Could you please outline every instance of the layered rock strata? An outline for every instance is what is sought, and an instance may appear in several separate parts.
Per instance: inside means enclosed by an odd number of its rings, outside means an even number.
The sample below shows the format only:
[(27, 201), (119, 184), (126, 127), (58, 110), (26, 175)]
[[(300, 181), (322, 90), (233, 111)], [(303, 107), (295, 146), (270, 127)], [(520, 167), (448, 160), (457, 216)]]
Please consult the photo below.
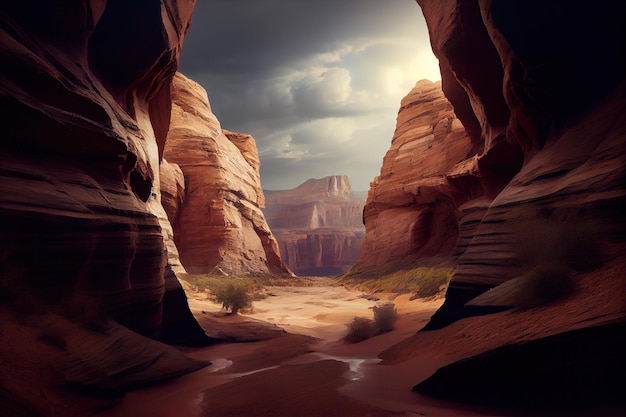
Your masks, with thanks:
[(617, 335), (626, 321), (626, 309), (623, 301), (626, 227), (621, 209), (626, 201), (626, 69), (624, 51), (626, 4), (608, 0), (592, 6), (580, 0), (557, 6), (543, 2), (510, 2), (491, 0), (418, 0), (428, 24), (433, 50), (440, 61), (443, 89), (478, 150), (475, 167), (485, 197), (469, 200), (458, 208), (461, 218), (458, 230), (464, 230), (454, 252), (459, 259), (443, 305), (423, 331), (392, 349), (396, 356), (432, 348), (452, 363), (417, 385), (415, 390), (441, 397), (488, 404), (559, 409), (617, 407), (623, 410), (623, 400), (613, 381), (623, 369), (624, 338)]
[[(0, 7), (0, 104), (4, 112), (3, 138), (0, 144), (0, 250), (1, 335), (0, 354), (2, 404), (34, 404), (21, 407), (43, 415), (84, 415), (89, 408), (68, 410), (51, 403), (65, 395), (62, 386), (89, 391), (90, 387), (106, 386), (122, 390), (197, 369), (202, 364), (171, 352), (168, 347), (131, 332), (181, 343), (172, 329), (186, 328), (185, 341), (207, 339), (191, 315), (174, 274), (165, 274), (166, 268), (175, 269), (176, 260), (166, 217), (159, 200), (159, 166), (169, 125), (171, 101), (170, 89), (194, 0), (167, 0), (147, 2), (107, 2), (79, 1), (66, 4), (50, 1), (33, 3), (5, 2)], [(96, 327), (98, 343), (75, 336)], [(74, 363), (71, 372), (51, 363)], [(109, 315), (127, 327), (115, 326), (108, 321)], [(88, 357), (102, 347), (92, 364)], [(135, 344), (133, 349), (110, 348)], [(44, 359), (20, 362), (30, 356)], [(81, 374), (81, 366), (94, 372)], [(22, 323), (24, 330), (12, 323)]]
[[(189, 273), (234, 276), (268, 276), (289, 274), (280, 258), (277, 244), (261, 210), (264, 203), (264, 196), (260, 184), (260, 163), (254, 139), (249, 135), (225, 131), (211, 110), (206, 91), (198, 84), (179, 73), (174, 77), (172, 96), (173, 100), (171, 123), (165, 148), (165, 157), (170, 166), (163, 168), (173, 172), (166, 186), (167, 194), (164, 205), (174, 229), (174, 237), (182, 263)], [(184, 177), (182, 181), (176, 167), (179, 167)]]
[[(465, 126), (478, 126), (467, 130), (483, 148), (477, 162), (481, 182), (493, 192), (494, 199), (464, 206), (463, 210), (474, 213), (475, 230), (471, 240), (466, 240), (457, 248), (460, 258), (448, 292), (446, 305), (437, 315), (432, 325), (452, 320), (463, 304), (484, 291), (517, 276), (529, 267), (520, 256), (520, 230), (532, 217), (539, 222), (550, 221), (564, 211), (576, 212), (574, 222), (587, 222), (599, 231), (599, 244), (624, 241), (624, 222), (616, 210), (626, 199), (624, 161), (626, 156), (624, 116), (624, 92), (623, 29), (618, 21), (624, 14), (624, 5), (609, 1), (590, 12), (591, 22), (580, 32), (576, 23), (585, 16), (588, 8), (580, 1), (558, 10), (538, 5), (509, 5), (488, 1), (455, 1), (435, 2), (419, 0), (429, 28), (433, 50), (440, 60), (443, 88)], [(579, 40), (582, 49), (599, 62), (605, 62), (606, 71), (598, 69), (587, 60), (580, 62), (575, 40)], [(526, 27), (518, 20), (536, 15), (541, 22)], [(517, 159), (506, 158), (519, 151), (523, 156), (523, 167)], [(590, 82), (590, 74), (595, 74), (598, 82)]]
[(348, 176), (342, 175), (309, 180), (292, 190), (276, 191), (266, 191), (266, 206), (264, 212), (268, 222), (278, 241), (282, 258), (291, 270), (298, 275), (321, 276), (337, 275), (347, 270), (354, 262), (359, 252), (360, 243), (364, 233), (362, 218), (364, 199), (362, 194), (352, 192), (352, 188)]
[(442, 262), (449, 264), (459, 235), (459, 206), (471, 199), (486, 194), (479, 184), (476, 161), (478, 147), (467, 134), (441, 89), (441, 84), (423, 80), (418, 82), (411, 91), (402, 101), (391, 146), (384, 158), (380, 174), (371, 184), (363, 214), (366, 230), (357, 262), (348, 274), (352, 276), (374, 276), (402, 269)]

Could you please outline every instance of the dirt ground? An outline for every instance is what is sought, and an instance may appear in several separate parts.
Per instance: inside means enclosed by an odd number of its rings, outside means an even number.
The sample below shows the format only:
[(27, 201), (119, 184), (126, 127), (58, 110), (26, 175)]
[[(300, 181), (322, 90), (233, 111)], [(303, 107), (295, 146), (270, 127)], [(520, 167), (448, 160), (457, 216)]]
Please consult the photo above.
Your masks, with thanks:
[(346, 343), (343, 339), (346, 333), (346, 325), (356, 316), (371, 318), (376, 300), (339, 286), (320, 285), (309, 287), (270, 287), (266, 299), (255, 301), (253, 311), (235, 316), (225, 314), (217, 304), (190, 296), (190, 307), (208, 333), (251, 342), (225, 343), (203, 348), (180, 348), (191, 357), (211, 361), (212, 365), (194, 373), (159, 385), (130, 393), (117, 408), (101, 414), (105, 417), (128, 417), (147, 414), (154, 417), (253, 416), (330, 417), (363, 416), (477, 416), (502, 415), (426, 398), (411, 391), (413, 385), (433, 373), (442, 363), (436, 356), (414, 358), (401, 364), (381, 365), (377, 354), (413, 335), (426, 323), (444, 300), (410, 300), (408, 295), (377, 294), (378, 303), (393, 299), (399, 315), (395, 330), (358, 343)]

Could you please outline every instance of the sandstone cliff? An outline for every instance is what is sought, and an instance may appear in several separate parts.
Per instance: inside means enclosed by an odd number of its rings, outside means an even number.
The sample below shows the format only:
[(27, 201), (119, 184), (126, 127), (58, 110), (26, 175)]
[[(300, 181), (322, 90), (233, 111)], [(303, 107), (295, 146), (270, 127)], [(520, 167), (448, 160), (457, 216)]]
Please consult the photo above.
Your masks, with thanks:
[(174, 229), (174, 238), (180, 254), (180, 259), (188, 272), (220, 275), (257, 276), (285, 275), (289, 273), (280, 258), (276, 241), (266, 222), (260, 207), (264, 205), (264, 196), (260, 184), (260, 164), (255, 142), (251, 136), (223, 130), (211, 110), (206, 92), (201, 86), (178, 73), (174, 78), (172, 94), (173, 101), (171, 123), (165, 148), (165, 157), (168, 162), (179, 167), (184, 177), (184, 182), (176, 178), (176, 167), (172, 173), (175, 177), (167, 183), (168, 196), (164, 205)]
[[(5, 2), (0, 6), (0, 103), (3, 110), (3, 139), (0, 144), (0, 289), (2, 301), (0, 328), (1, 405), (44, 415), (84, 414), (89, 407), (65, 397), (105, 386), (114, 401), (126, 388), (176, 375), (203, 366), (166, 346), (131, 332), (177, 342), (197, 342), (206, 338), (189, 311), (174, 272), (179, 269), (167, 220), (159, 199), (159, 167), (170, 119), (170, 86), (195, 1), (189, 0), (165, 0), (147, 3), (79, 1), (61, 5), (50, 0), (33, 3)], [(125, 327), (109, 321), (110, 315)]]
[(292, 190), (278, 191), (266, 191), (266, 206), (264, 212), (268, 222), (278, 241), (282, 258), (289, 268), (298, 275), (321, 276), (337, 275), (343, 272), (355, 262), (364, 230), (362, 220), (363, 200), (361, 196), (353, 193), (348, 176), (330, 176), (320, 179), (310, 179)]
[(366, 232), (356, 264), (348, 273), (352, 276), (374, 276), (420, 265), (431, 265), (435, 263), (451, 264), (453, 251), (459, 235), (458, 219), (458, 207), (468, 200), (484, 193), (477, 183), (475, 162), (477, 146), (466, 133), (464, 127), (456, 117), (451, 104), (443, 95), (440, 82), (434, 83), (422, 79), (402, 101), (391, 146), (384, 158), (381, 173), (371, 184), (364, 212)]
[[(615, 211), (626, 198), (624, 187), (625, 167), (623, 68), (623, 39), (612, 32), (618, 27), (615, 16), (623, 16), (623, 7), (608, 1), (606, 11), (594, 10), (594, 16), (608, 18), (606, 26), (594, 23), (586, 27), (582, 48), (609, 66), (605, 74), (587, 61), (578, 64), (578, 53), (566, 36), (583, 37), (575, 28), (575, 21), (585, 15), (583, 3), (576, 2), (554, 14), (554, 22), (541, 11), (529, 6), (496, 7), (488, 1), (457, 1), (435, 2), (419, 0), (429, 27), (433, 50), (440, 59), (444, 90), (464, 125), (479, 127), (467, 130), (483, 145), (477, 161), (479, 179), (491, 192), (492, 202), (472, 205), (483, 205), (486, 209), (471, 240), (458, 248), (461, 255), (448, 295), (467, 300), (488, 289), (520, 274), (519, 252), (511, 240), (530, 213), (541, 213), (548, 219), (553, 212), (565, 209), (574, 211), (603, 232), (600, 241), (621, 241), (625, 223)], [(543, 27), (530, 29), (515, 23), (517, 16), (541, 15)], [(590, 83), (587, 71), (602, 81)], [(509, 156), (523, 154), (523, 167), (517, 159)]]
[(613, 382), (623, 370), (624, 338), (615, 334), (623, 332), (626, 310), (623, 300), (626, 224), (620, 210), (626, 201), (626, 87), (624, 53), (626, 4), (607, 0), (593, 5), (578, 0), (557, 6), (548, 2), (502, 2), (487, 0), (418, 0), (427, 22), (433, 49), (440, 61), (443, 89), (476, 148), (476, 156), (467, 170), (474, 173), (469, 185), (464, 179), (456, 184), (467, 197), (467, 189), (483, 190), (458, 207), (460, 237), (454, 250), (456, 269), (442, 307), (422, 332), (391, 350), (395, 352), (412, 352), (424, 345), (444, 353), (452, 363), (415, 387), (421, 392), (466, 401), (522, 407), (595, 407), (620, 400), (621, 395)]

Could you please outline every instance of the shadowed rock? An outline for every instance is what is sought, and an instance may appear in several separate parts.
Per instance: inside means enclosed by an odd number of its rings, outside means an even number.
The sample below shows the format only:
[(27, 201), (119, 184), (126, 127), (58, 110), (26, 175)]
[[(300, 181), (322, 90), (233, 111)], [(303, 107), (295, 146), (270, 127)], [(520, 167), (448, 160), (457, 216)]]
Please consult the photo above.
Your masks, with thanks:
[[(170, 88), (194, 4), (193, 0), (133, 1), (82, 1), (62, 4), (51, 1), (1, 3), (0, 10), (0, 105), (3, 110), (3, 139), (0, 144), (0, 286), (3, 297), (0, 313), (2, 393), (8, 392), (8, 403), (32, 404), (32, 414), (55, 415), (83, 415), (103, 405), (72, 400), (79, 386), (110, 387), (119, 398), (128, 388), (169, 378), (205, 366), (150, 338), (167, 338), (170, 342), (209, 341), (192, 317), (175, 274), (164, 274), (177, 263), (168, 222), (160, 202), (159, 166), (169, 125), (171, 103)], [(112, 317), (118, 322), (91, 336), (92, 317)], [(178, 340), (170, 328), (184, 328), (190, 331)], [(20, 411), (28, 414), (31, 407), (24, 405)]]

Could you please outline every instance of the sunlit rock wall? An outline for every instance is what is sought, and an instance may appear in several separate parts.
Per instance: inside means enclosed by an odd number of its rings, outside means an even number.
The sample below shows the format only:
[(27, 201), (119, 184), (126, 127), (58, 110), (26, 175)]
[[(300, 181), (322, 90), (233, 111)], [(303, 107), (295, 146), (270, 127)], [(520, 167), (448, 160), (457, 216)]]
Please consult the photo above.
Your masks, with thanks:
[[(259, 276), (290, 275), (280, 258), (277, 244), (261, 210), (264, 203), (264, 198), (260, 183), (260, 164), (255, 142), (251, 136), (222, 130), (219, 122), (211, 110), (206, 91), (198, 84), (179, 73), (174, 78), (172, 114), (170, 129), (165, 148), (165, 157), (171, 166), (167, 168), (174, 175), (167, 185), (167, 197), (165, 205), (174, 228), (174, 238), (177, 245), (182, 263), (189, 273), (234, 276)], [(185, 180), (180, 179), (176, 165), (180, 168)]]
[(441, 89), (441, 84), (422, 79), (402, 101), (397, 120), (397, 125), (389, 150), (384, 158), (380, 175), (372, 182), (364, 211), (364, 219), (366, 231), (356, 263), (348, 273), (352, 276), (374, 276), (421, 265), (450, 264), (453, 258), (453, 251), (459, 235), (459, 206), (469, 200), (486, 194), (477, 180), (476, 153), (477, 146), (467, 134)]

